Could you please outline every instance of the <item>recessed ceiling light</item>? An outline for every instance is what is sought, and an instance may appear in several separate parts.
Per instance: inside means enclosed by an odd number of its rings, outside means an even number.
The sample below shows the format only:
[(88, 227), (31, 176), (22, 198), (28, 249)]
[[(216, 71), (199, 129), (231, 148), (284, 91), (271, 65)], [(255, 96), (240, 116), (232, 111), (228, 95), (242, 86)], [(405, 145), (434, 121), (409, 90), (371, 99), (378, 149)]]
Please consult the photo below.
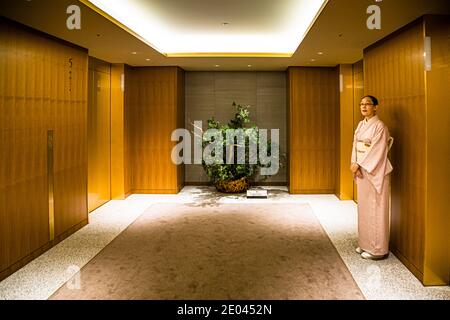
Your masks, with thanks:
[(248, 67), (252, 67), (251, 63), (250, 65), (249, 63)]
[(320, 51), (316, 53), (319, 55), (323, 55), (323, 52)]
[(316, 59), (312, 58), (314, 59), (311, 59), (312, 62), (316, 61)]
[(148, 58), (147, 57), (146, 61), (150, 61), (152, 59)]
[(220, 66), (221, 65), (214, 65), (215, 68), (216, 66), (216, 68)]
[(136, 55), (138, 53), (136, 52), (131, 52), (131, 54)]
[[(251, 15), (254, 23), (246, 23), (238, 28), (230, 29), (224, 32), (223, 28), (210, 28), (205, 24), (194, 22), (188, 25), (179, 22), (176, 18), (180, 11), (169, 14), (173, 9), (170, 5), (171, 1), (113, 0), (80, 0), (80, 1), (153, 48), (168, 57), (219, 56), (291, 57), (297, 49), (318, 16), (329, 0), (287, 0), (284, 10), (274, 10), (272, 19), (265, 19), (267, 13), (264, 9), (254, 10), (258, 0), (252, 0), (252, 4), (238, 12), (232, 13), (229, 19), (238, 18)], [(216, 9), (216, 1), (205, 1), (201, 13), (205, 18), (216, 19), (216, 23), (230, 26), (230, 22), (219, 20), (222, 13)], [(199, 14), (194, 6), (187, 6), (183, 8), (185, 15)], [(275, 2), (264, 1), (264, 8), (271, 9), (276, 7)], [(283, 23), (273, 23), (279, 20)], [(168, 14), (158, 14), (162, 12)], [(260, 26), (258, 21), (262, 21)]]
[(227, 26), (230, 24), (228, 22), (224, 22), (223, 21), (222, 26)]

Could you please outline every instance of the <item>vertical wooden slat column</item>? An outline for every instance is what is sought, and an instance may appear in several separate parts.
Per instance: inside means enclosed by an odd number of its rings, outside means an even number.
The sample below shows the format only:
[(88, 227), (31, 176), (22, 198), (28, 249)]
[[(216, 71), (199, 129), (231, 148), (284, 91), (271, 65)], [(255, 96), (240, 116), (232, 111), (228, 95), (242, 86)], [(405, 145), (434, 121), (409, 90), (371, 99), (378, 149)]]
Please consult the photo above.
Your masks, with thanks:
[(124, 192), (126, 197), (132, 193), (132, 183), (131, 148), (131, 121), (132, 119), (131, 114), (132, 112), (131, 105), (134, 101), (133, 97), (134, 89), (132, 85), (132, 68), (126, 65), (124, 67), (124, 107), (123, 118), (124, 116), (123, 127), (124, 131), (123, 138), (124, 162)]
[[(8, 151), (6, 147), (7, 140), (6, 139), (7, 134), (6, 131), (7, 122), (6, 95), (7, 53), (6, 54), (7, 33), (0, 31), (0, 116), (0, 189), (0, 255), (5, 258), (0, 258), (0, 272), (8, 267), (5, 257), (7, 256), (7, 244), (6, 246), (7, 237), (5, 228), (1, 226), (5, 224), (7, 219), (6, 212), (6, 165), (7, 157), (6, 155)], [(1, 29), (5, 26), (0, 22)]]
[(123, 199), (126, 197), (127, 192), (125, 188), (125, 148), (125, 113), (124, 115), (125, 99), (124, 95), (125, 87), (125, 64), (112, 64), (111, 67), (111, 198), (116, 200)]
[(349, 168), (350, 167), (353, 139), (353, 114), (354, 110), (353, 105), (353, 95), (354, 91), (353, 82), (353, 65), (339, 65), (340, 89), (339, 125), (338, 161), (339, 161), (337, 185), (337, 196), (342, 200), (349, 200), (353, 199), (353, 177)]
[(336, 153), (339, 105), (339, 89), (337, 68), (290, 67), (287, 72), (288, 98), (288, 123), (289, 131), (288, 135), (289, 155), (289, 187), (290, 193), (335, 193), (336, 177), (337, 168)]
[[(177, 68), (177, 92), (176, 99), (177, 103), (176, 114), (177, 128), (184, 128), (185, 126), (185, 72), (181, 68)], [(184, 186), (185, 182), (185, 165), (177, 165), (177, 192), (181, 190)]]
[(88, 207), (90, 212), (102, 205), (111, 199), (111, 64), (91, 57), (89, 59), (89, 93), (88, 116)]
[(357, 189), (351, 173), (349, 169), (351, 157), (353, 137), (354, 133), (359, 122), (362, 118), (359, 106), (360, 100), (363, 95), (363, 63), (362, 60), (352, 65), (347, 64), (338, 66), (339, 70), (340, 92), (339, 125), (339, 135), (337, 160), (339, 169), (338, 171), (336, 185), (336, 195), (342, 200), (348, 200), (352, 199), (357, 200)]
[[(364, 82), (363, 63), (363, 59), (353, 64), (353, 99), (354, 97), (353, 104), (353, 132), (355, 131), (359, 123), (363, 118), (361, 114), (360, 108), (359, 104), (361, 99), (364, 95)], [(357, 183), (353, 182), (353, 199), (357, 202), (357, 189), (356, 184)]]
[(427, 178), (426, 183), (427, 189), (425, 225), (424, 284), (450, 284), (450, 202), (448, 194), (450, 189), (450, 174), (449, 161), (450, 157), (449, 132), (449, 119), (450, 109), (447, 102), (449, 98), (448, 92), (450, 79), (450, 16), (426, 16), (424, 20), (426, 36), (431, 37), (431, 70), (426, 72), (426, 79), (427, 115), (426, 119), (427, 135)]

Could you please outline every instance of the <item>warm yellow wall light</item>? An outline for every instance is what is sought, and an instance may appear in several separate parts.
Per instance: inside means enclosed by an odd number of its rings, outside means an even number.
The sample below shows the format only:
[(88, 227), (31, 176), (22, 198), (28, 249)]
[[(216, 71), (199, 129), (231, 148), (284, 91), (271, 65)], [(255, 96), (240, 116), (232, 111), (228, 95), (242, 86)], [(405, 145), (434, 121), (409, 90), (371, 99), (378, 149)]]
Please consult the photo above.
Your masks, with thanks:
[[(241, 5), (233, 7), (222, 1), (210, 0), (201, 3), (197, 0), (185, 0), (181, 2), (158, 0), (79, 0), (146, 43), (164, 55), (171, 57), (205, 57), (232, 56), (249, 57), (253, 56), (266, 57), (291, 57), (328, 1), (329, 0), (247, 0)], [(221, 18), (225, 16), (230, 22), (225, 25)], [(263, 9), (269, 7), (273, 9), (270, 13)], [(182, 10), (186, 11), (185, 16), (179, 14)]]

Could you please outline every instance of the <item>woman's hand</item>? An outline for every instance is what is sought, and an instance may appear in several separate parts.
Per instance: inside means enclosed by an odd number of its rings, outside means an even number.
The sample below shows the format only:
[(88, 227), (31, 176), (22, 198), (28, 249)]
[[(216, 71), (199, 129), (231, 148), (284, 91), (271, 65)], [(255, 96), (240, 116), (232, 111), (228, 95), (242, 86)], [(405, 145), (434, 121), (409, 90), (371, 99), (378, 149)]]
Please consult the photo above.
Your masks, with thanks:
[(363, 176), (362, 171), (361, 173), (360, 166), (356, 163), (352, 163), (350, 169), (353, 174), (353, 178), (355, 179), (358, 178), (362, 178)]
[(357, 172), (353, 174), (354, 178), (363, 178), (363, 175), (360, 168), (356, 171)]
[(352, 163), (350, 167), (351, 172), (354, 174), (356, 174), (359, 169), (359, 165), (356, 163)]

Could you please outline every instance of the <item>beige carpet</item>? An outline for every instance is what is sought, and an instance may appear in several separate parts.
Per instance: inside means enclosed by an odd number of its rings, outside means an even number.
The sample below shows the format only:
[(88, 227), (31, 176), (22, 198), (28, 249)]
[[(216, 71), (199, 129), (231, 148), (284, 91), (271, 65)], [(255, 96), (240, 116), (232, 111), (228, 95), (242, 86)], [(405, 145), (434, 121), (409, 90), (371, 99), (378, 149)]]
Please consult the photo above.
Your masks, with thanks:
[(288, 204), (223, 204), (217, 205), (159, 204), (153, 205), (81, 270), (80, 279), (80, 289), (71, 289), (75, 282), (71, 281), (72, 286), (63, 285), (50, 299), (287, 299), (365, 299), (354, 280), (308, 205)]

